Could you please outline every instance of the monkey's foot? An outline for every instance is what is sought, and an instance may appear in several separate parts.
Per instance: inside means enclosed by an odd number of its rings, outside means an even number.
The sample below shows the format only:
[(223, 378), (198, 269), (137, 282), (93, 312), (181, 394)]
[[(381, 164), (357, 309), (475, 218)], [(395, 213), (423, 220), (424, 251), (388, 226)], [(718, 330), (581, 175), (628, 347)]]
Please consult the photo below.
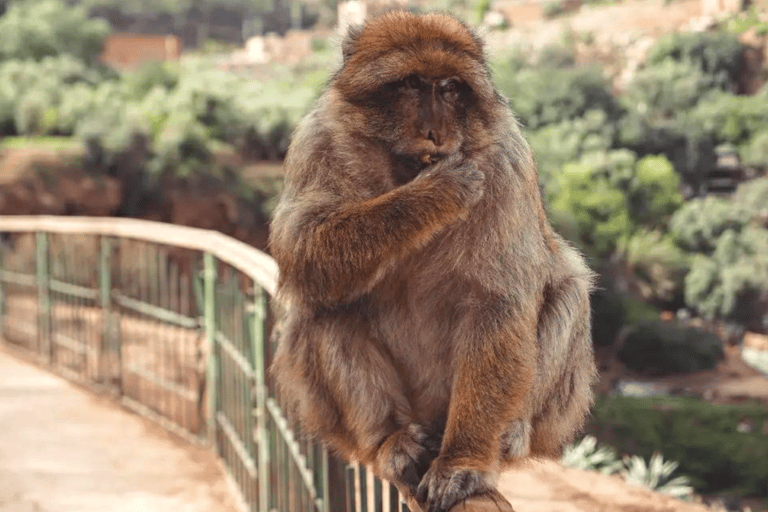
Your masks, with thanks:
[(491, 475), (486, 472), (469, 469), (450, 467), (437, 458), (423, 478), (416, 493), (416, 499), (424, 508), (426, 512), (447, 512), (458, 503), (472, 497), (484, 494), (492, 495), (496, 488), (491, 482)]
[(386, 479), (406, 488), (414, 496), (417, 488), (422, 477), (427, 471), (433, 459), (437, 456), (439, 449), (439, 440), (432, 439), (420, 426), (413, 424), (388, 436), (381, 445), (378, 451), (376, 464), (379, 474)]

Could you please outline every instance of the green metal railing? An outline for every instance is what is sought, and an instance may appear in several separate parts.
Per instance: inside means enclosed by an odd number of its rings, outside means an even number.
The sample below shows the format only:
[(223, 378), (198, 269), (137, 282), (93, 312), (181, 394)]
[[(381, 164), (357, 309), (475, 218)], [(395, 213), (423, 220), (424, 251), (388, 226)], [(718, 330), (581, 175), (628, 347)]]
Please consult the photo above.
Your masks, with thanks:
[(408, 511), (394, 486), (373, 477), (365, 468), (338, 462), (319, 446), (295, 436), (267, 372), (275, 347), (267, 340), (272, 321), (269, 303), (275, 289), (277, 268), (271, 257), (217, 232), (132, 219), (0, 216), (0, 343), (23, 352), (66, 377), (119, 397), (125, 405), (195, 443), (209, 443), (224, 463), (242, 499), (243, 508), (252, 512), (397, 512)]

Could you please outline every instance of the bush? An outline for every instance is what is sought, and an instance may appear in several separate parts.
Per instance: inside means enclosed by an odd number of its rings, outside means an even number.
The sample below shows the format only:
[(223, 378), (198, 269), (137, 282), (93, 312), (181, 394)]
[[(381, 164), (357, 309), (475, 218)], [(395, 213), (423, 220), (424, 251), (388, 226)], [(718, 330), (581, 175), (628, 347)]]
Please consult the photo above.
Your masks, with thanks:
[(641, 227), (652, 228), (666, 224), (666, 220), (682, 201), (677, 188), (678, 178), (668, 160), (663, 157), (648, 156), (638, 161), (634, 153), (627, 150), (585, 153), (579, 161), (566, 164), (547, 188), (555, 226), (562, 222), (575, 231), (577, 238), (573, 241), (590, 254), (597, 256), (605, 256), (626, 245), (630, 237)]
[(738, 79), (741, 68), (743, 47), (739, 40), (737, 35), (725, 32), (692, 32), (670, 34), (660, 39), (649, 54), (648, 61), (649, 66), (654, 66), (668, 60), (689, 63), (706, 75), (711, 76), (714, 86), (727, 91)]
[(606, 113), (601, 110), (589, 110), (584, 116), (574, 119), (565, 120), (554, 124), (549, 124), (526, 135), (537, 161), (539, 172), (539, 179), (548, 191), (556, 176), (567, 162), (579, 160), (584, 154), (598, 152), (607, 152), (614, 143), (616, 129), (614, 124), (608, 121)]
[(514, 73), (499, 74), (496, 78), (497, 85), (502, 93), (508, 97), (512, 109), (520, 119), (523, 125), (530, 129), (537, 129), (543, 126), (581, 117), (591, 110), (601, 110), (606, 113), (607, 119), (612, 120), (618, 118), (619, 108), (610, 87), (599, 68), (593, 67), (563, 68), (554, 68), (547, 66), (525, 67)]
[(677, 243), (682, 249), (688, 252), (711, 254), (717, 245), (720, 236), (728, 230), (739, 231), (748, 224), (752, 216), (750, 211), (742, 203), (723, 198), (711, 196), (689, 200), (673, 215), (669, 223), (669, 228)]
[(633, 235), (622, 249), (625, 272), (625, 276), (629, 289), (644, 300), (657, 304), (661, 304), (675, 309), (683, 303), (683, 289), (684, 279), (689, 267), (689, 257), (674, 242), (672, 238), (659, 231), (650, 231), (642, 229)]
[(692, 398), (676, 397), (632, 398), (626, 396), (597, 399), (588, 430), (600, 440), (623, 453), (631, 453), (649, 457), (656, 451), (680, 463), (679, 471), (690, 477), (697, 493), (730, 493), (741, 496), (768, 497), (768, 408), (761, 404), (715, 405)]
[(754, 329), (764, 329), (768, 319), (768, 240), (768, 229), (748, 226), (740, 231), (727, 230), (719, 237), (712, 256), (701, 254), (694, 258), (690, 271), (685, 280), (685, 301), (703, 316), (710, 319), (717, 318), (731, 320)]
[(722, 356), (722, 341), (715, 335), (694, 327), (687, 327), (670, 322), (650, 321), (640, 323), (631, 328), (625, 335), (617, 354), (621, 362), (629, 369), (655, 375), (663, 375), (711, 369)]
[(33, 2), (12, 2), (5, 13), (0, 19), (0, 33), (4, 34), (0, 41), (0, 60), (9, 59), (28, 59), (41, 60), (45, 57), (68, 54), (89, 63), (96, 63), (102, 48), (103, 41), (109, 32), (109, 26), (104, 20), (88, 18), (86, 9), (81, 6), (72, 7), (60, 0), (42, 0)]

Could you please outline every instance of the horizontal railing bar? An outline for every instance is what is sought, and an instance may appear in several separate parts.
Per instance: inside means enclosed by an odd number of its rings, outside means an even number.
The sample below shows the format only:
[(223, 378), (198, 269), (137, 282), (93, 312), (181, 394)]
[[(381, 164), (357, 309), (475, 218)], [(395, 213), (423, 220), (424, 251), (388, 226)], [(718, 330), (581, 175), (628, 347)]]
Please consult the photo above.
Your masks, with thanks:
[(290, 456), (302, 479), (305, 487), (309, 492), (318, 509), (322, 510), (322, 499), (318, 499), (318, 494), (315, 488), (312, 471), (306, 467), (306, 459), (300, 452), (299, 445), (294, 439), (292, 430), (288, 427), (288, 423), (282, 414), (281, 410), (273, 398), (266, 399), (266, 407), (279, 431), (289, 451)]
[(62, 346), (68, 349), (79, 353), (84, 355), (88, 350), (88, 346), (78, 340), (57, 332), (52, 334), (52, 338), (56, 345)]
[(256, 464), (253, 458), (249, 454), (247, 449), (238, 435), (234, 427), (224, 413), (220, 411), (217, 415), (217, 422), (220, 426), (223, 432), (227, 437), (234, 448), (237, 454), (243, 463), (251, 477), (256, 478), (257, 475)]
[(0, 272), (0, 281), (24, 286), (35, 287), (37, 286), (36, 274), (28, 274), (2, 269)]
[(130, 372), (142, 378), (150, 381), (155, 384), (184, 398), (191, 401), (198, 401), (199, 397), (195, 391), (170, 381), (160, 378), (156, 374), (132, 365), (126, 365), (125, 367), (126, 371)]
[(98, 290), (78, 285), (65, 282), (55, 279), (50, 279), (49, 282), (51, 291), (79, 298), (91, 300), (96, 300), (98, 297)]
[(152, 304), (128, 297), (118, 292), (113, 292), (113, 298), (117, 304), (138, 313), (152, 317), (158, 320), (176, 325), (183, 328), (194, 329), (198, 328), (201, 322), (196, 318), (188, 317), (174, 311), (163, 308)]
[(227, 337), (222, 332), (216, 332), (215, 337), (216, 341), (239, 367), (248, 378), (252, 380), (256, 380), (256, 376), (251, 366), (251, 363), (247, 360)]
[(277, 265), (269, 256), (247, 244), (215, 231), (137, 219), (106, 217), (85, 217), (69, 216), (65, 217), (45, 216), (17, 216), (0, 216), (0, 231), (27, 232), (48, 232), (64, 234), (93, 235), (128, 238), (211, 253), (221, 260), (233, 266), (254, 280), (271, 295), (275, 294), (278, 272)]

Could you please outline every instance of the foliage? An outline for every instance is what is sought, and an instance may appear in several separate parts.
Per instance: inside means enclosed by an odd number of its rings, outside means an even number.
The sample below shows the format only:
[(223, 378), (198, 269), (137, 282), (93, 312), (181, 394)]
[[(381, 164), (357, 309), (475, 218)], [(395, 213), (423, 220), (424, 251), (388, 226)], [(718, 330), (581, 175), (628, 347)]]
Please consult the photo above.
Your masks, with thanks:
[(650, 231), (646, 229), (641, 229), (630, 238), (623, 248), (624, 263), (626, 271), (631, 277), (632, 285), (636, 294), (644, 300), (656, 303), (679, 303), (685, 276), (689, 268), (688, 255), (675, 244), (672, 237), (657, 230)]
[(501, 92), (509, 98), (510, 106), (520, 119), (523, 125), (529, 129), (537, 129), (545, 125), (581, 117), (590, 110), (603, 110), (609, 120), (618, 117), (619, 109), (617, 102), (612, 93), (609, 85), (599, 69), (594, 67), (560, 68), (550, 67), (545, 64), (537, 67), (525, 67), (514, 73), (498, 76), (496, 82)]
[(685, 301), (705, 317), (732, 320), (760, 329), (765, 328), (768, 308), (768, 225), (768, 178), (762, 178), (741, 185), (732, 199), (709, 197), (689, 201), (671, 218), (670, 227), (678, 245), (684, 250), (693, 254), (690, 271), (685, 279)]
[(81, 61), (69, 55), (63, 55), (55, 57), (46, 57), (38, 62), (30, 60), (25, 61), (11, 60), (0, 62), (0, 128), (0, 134), (39, 135), (72, 135), (74, 121), (73, 117), (90, 109), (89, 96), (94, 84), (103, 79), (103, 75), (99, 72), (89, 68)]
[(689, 476), (697, 493), (730, 493), (743, 496), (768, 496), (768, 431), (768, 410), (763, 404), (715, 405), (692, 398), (674, 397), (634, 398), (614, 396), (597, 400), (588, 430), (602, 441), (623, 453), (633, 453), (648, 458), (656, 451), (680, 463), (680, 472)]
[(748, 223), (751, 216), (749, 211), (743, 204), (726, 198), (709, 196), (701, 198), (697, 198), (687, 202), (672, 216), (669, 225), (671, 232), (675, 237), (678, 244), (687, 252), (698, 252), (709, 254), (713, 252), (721, 235), (728, 230), (738, 231)]
[(566, 4), (564, 0), (549, 0), (544, 3), (542, 8), (544, 17), (549, 19), (554, 18), (566, 12)]
[(626, 150), (587, 153), (577, 162), (566, 164), (550, 188), (550, 206), (555, 219), (570, 223), (577, 236), (576, 242), (591, 254), (604, 257), (627, 243), (634, 232), (642, 226), (651, 228), (662, 222), (683, 202), (677, 188), (678, 179), (670, 163), (663, 157), (650, 156), (637, 160), (635, 154)]
[(649, 488), (662, 493), (681, 499), (691, 498), (693, 491), (687, 476), (672, 477), (673, 472), (678, 468), (679, 463), (674, 461), (664, 461), (662, 455), (656, 451), (651, 457), (647, 463), (643, 458), (636, 455), (623, 458), (624, 467), (623, 478), (630, 484)]
[(753, 7), (744, 12), (740, 12), (725, 20), (721, 23), (721, 27), (724, 31), (732, 34), (739, 35), (754, 27), (755, 34), (761, 37), (768, 35), (768, 21), (761, 19), (759, 11)]
[(560, 461), (564, 466), (578, 469), (595, 471), (608, 475), (618, 473), (622, 468), (622, 461), (613, 449), (604, 445), (598, 446), (597, 439), (593, 436), (587, 435), (579, 441), (569, 445), (564, 448)]
[(580, 441), (565, 447), (560, 461), (564, 466), (578, 469), (596, 471), (606, 475), (619, 474), (630, 484), (644, 487), (679, 498), (690, 498), (693, 491), (686, 476), (671, 477), (679, 464), (673, 461), (664, 461), (662, 456), (655, 452), (647, 463), (643, 458), (635, 455), (619, 458), (614, 449), (605, 445), (598, 446), (597, 438), (588, 434)]
[(672, 322), (646, 321), (633, 326), (625, 335), (617, 354), (621, 362), (629, 369), (655, 375), (662, 375), (695, 371), (705, 369), (711, 369), (722, 356), (722, 342), (717, 336), (694, 327), (686, 327)]
[(718, 239), (712, 255), (699, 254), (695, 256), (690, 271), (685, 280), (685, 297), (687, 302), (706, 318), (722, 318), (760, 329), (768, 327), (768, 315), (766, 307), (768, 303), (768, 230), (749, 226), (739, 231), (727, 230)]
[(531, 132), (528, 136), (528, 140), (534, 153), (537, 157), (540, 178), (545, 187), (554, 185), (553, 178), (560, 172), (564, 165), (577, 159), (582, 155), (597, 152), (606, 152), (612, 147), (615, 137), (615, 125), (609, 122), (605, 111), (597, 109), (588, 111), (581, 117), (565, 120), (558, 123), (549, 124), (537, 130)]
[(29, 59), (40, 60), (48, 56), (69, 55), (89, 63), (95, 63), (101, 51), (103, 40), (109, 32), (108, 24), (102, 20), (88, 18), (86, 9), (81, 6), (70, 7), (63, 0), (41, 0), (33, 2), (12, 2), (5, 13), (0, 19), (0, 32), (3, 36), (0, 40), (0, 60), (11, 59)]
[(639, 71), (626, 94), (622, 99), (629, 111), (633, 109), (641, 115), (651, 120), (667, 119), (697, 104), (701, 98), (717, 86), (718, 82), (715, 76), (705, 72), (693, 62), (667, 59)]
[(697, 32), (668, 34), (659, 40), (649, 54), (648, 62), (651, 67), (668, 60), (689, 63), (703, 73), (712, 77), (714, 86), (726, 90), (737, 81), (741, 65), (743, 47), (736, 35), (725, 32), (718, 31), (714, 32)]

